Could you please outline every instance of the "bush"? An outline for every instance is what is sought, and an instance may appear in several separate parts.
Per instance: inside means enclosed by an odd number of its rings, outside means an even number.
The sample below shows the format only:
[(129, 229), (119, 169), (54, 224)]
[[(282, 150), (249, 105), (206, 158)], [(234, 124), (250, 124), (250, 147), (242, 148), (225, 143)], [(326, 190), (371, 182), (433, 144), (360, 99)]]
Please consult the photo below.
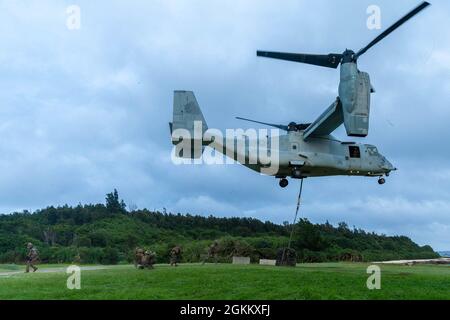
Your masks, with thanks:
[(102, 248), (90, 248), (82, 247), (78, 249), (81, 259), (81, 263), (89, 264), (93, 264), (100, 263), (102, 259), (103, 253), (103, 252)]
[(119, 261), (119, 253), (117, 249), (108, 247), (104, 249), (103, 250), (102, 255), (100, 261), (101, 264), (110, 265), (114, 265), (118, 263)]
[(90, 238), (84, 235), (82, 235), (77, 238), (75, 245), (79, 247), (91, 247), (92, 243)]

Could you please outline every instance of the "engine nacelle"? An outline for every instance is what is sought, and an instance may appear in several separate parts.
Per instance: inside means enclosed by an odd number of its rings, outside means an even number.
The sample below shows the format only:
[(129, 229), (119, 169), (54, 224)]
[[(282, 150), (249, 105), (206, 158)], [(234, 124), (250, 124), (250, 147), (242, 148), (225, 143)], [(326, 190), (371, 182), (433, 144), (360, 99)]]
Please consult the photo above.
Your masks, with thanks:
[(366, 137), (368, 135), (369, 127), (370, 105), (370, 97), (372, 90), (369, 74), (358, 70), (356, 63), (352, 62), (341, 64), (341, 70), (339, 90), (339, 95), (342, 105), (343, 119), (348, 136)]

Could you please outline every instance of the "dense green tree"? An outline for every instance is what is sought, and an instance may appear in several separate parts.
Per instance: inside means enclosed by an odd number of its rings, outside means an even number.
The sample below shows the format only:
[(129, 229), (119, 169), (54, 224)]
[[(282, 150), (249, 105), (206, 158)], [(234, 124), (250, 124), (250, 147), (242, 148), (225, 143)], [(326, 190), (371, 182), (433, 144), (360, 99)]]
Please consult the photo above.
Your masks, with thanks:
[(108, 193), (106, 196), (106, 207), (109, 213), (125, 213), (126, 211), (126, 205), (124, 201), (119, 199), (119, 195), (117, 190), (115, 188), (112, 193)]
[(295, 231), (294, 246), (299, 249), (307, 249), (313, 251), (319, 251), (325, 249), (327, 246), (326, 242), (322, 236), (320, 230), (319, 226), (314, 225), (306, 219), (301, 219), (297, 225), (294, 230)]
[[(39, 248), (42, 262), (57, 263), (62, 262), (71, 263), (79, 253), (82, 263), (115, 263), (132, 259), (134, 247), (139, 246), (156, 251), (158, 263), (168, 262), (170, 248), (175, 245), (183, 246), (183, 262), (199, 262), (206, 253), (206, 248), (217, 238), (221, 245), (221, 261), (230, 261), (232, 255), (249, 255), (253, 262), (260, 258), (275, 259), (278, 249), (286, 246), (290, 235), (290, 225), (279, 225), (250, 218), (223, 218), (176, 214), (165, 212), (152, 212), (146, 209), (136, 210), (126, 214), (124, 201), (119, 199), (119, 193), (115, 190), (106, 196), (106, 205), (102, 204), (50, 207), (31, 213), (27, 211), (0, 216), (0, 263), (23, 263), (26, 255), (25, 243), (32, 242)], [(337, 261), (341, 260), (366, 261), (400, 259), (434, 258), (438, 256), (430, 246), (420, 247), (407, 237), (398, 236), (392, 237), (366, 232), (356, 228), (350, 229), (347, 224), (341, 223), (336, 227), (327, 222), (323, 224), (313, 224), (304, 218), (295, 226), (292, 247), (297, 250), (299, 261), (312, 262)]]

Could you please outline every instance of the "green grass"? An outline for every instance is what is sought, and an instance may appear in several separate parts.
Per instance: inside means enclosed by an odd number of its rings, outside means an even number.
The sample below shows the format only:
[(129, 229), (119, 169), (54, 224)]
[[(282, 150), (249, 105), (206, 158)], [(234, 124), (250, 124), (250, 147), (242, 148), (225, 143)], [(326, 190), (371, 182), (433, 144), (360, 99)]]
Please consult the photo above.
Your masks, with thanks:
[[(25, 267), (24, 265), (10, 264), (0, 264), (0, 273), (7, 272), (25, 271)], [(66, 267), (69, 265), (67, 264), (43, 264), (37, 266), (41, 269), (46, 269), (61, 268)]]
[[(81, 290), (67, 290), (66, 285), (67, 275), (62, 272), (52, 273), (18, 274), (8, 277), (0, 277), (0, 299), (195, 299), (314, 299), (450, 299), (450, 266), (382, 266), (382, 289), (370, 291), (366, 286), (366, 281), (369, 276), (366, 272), (367, 264), (329, 263), (325, 264), (307, 264), (292, 268), (282, 268), (252, 265), (248, 266), (220, 265), (182, 265), (177, 268), (171, 268), (167, 266), (158, 266), (153, 270), (136, 270), (131, 266), (115, 266), (108, 270), (82, 271)], [(0, 266), (0, 272), (18, 270), (13, 266)], [(44, 269), (50, 266), (40, 266)]]

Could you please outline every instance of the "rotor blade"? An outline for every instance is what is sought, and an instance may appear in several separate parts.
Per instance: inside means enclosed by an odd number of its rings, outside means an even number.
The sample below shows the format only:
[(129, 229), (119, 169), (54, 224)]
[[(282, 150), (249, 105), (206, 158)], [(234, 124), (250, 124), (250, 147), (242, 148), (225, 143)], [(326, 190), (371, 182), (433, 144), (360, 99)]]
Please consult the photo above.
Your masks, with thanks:
[(317, 55), (313, 54), (299, 54), (291, 53), (275, 52), (261, 51), (257, 51), (257, 56), (276, 59), (297, 62), (314, 65), (325, 67), (333, 68), (337, 68), (340, 63), (342, 59), (342, 54)]
[(424, 1), (424, 2), (410, 12), (391, 26), (382, 33), (371, 42), (365, 47), (355, 54), (355, 59), (357, 59), (371, 48), (390, 34), (410, 19), (416, 15), (424, 9), (430, 5), (430, 3), (426, 1)]
[(278, 128), (278, 129), (288, 131), (288, 126), (283, 125), (279, 125), (268, 123), (257, 121), (249, 119), (238, 117), (236, 117), (236, 119), (244, 121), (256, 123), (273, 127)]

